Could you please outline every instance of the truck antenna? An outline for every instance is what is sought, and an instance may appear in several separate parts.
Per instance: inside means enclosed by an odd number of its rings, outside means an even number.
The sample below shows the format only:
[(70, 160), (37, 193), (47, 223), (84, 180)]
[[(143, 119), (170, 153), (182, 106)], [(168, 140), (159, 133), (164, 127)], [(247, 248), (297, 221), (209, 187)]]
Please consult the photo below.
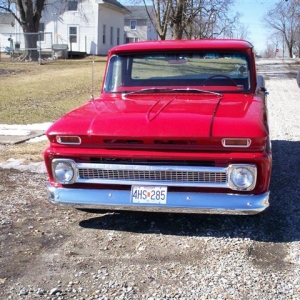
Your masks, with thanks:
[(92, 66), (92, 83), (91, 94), (90, 99), (93, 100), (94, 100), (94, 61), (93, 59)]

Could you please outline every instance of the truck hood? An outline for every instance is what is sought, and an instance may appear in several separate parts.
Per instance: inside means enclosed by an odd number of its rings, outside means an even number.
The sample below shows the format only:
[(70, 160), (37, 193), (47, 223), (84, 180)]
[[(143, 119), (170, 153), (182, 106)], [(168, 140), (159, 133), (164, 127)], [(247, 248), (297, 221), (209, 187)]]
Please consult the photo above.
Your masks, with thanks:
[(167, 138), (178, 139), (224, 137), (238, 137), (265, 136), (266, 132), (262, 121), (263, 117), (256, 113), (263, 110), (257, 108), (258, 105), (262, 105), (260, 99), (250, 95), (226, 94), (222, 96), (206, 94), (185, 94), (151, 94), (147, 95), (135, 94), (125, 97), (105, 95), (82, 106), (67, 114), (49, 128), (47, 134), (55, 134), (99, 136), (103, 138), (112, 138), (116, 139), (125, 138), (158, 138), (162, 139)]
[(89, 129), (90, 134), (110, 136), (120, 136), (139, 137), (143, 136), (150, 137), (184, 137), (209, 136), (213, 117), (221, 98), (217, 96), (207, 96), (200, 95), (187, 98), (187, 95), (162, 95), (157, 99), (150, 95), (143, 96), (139, 95), (132, 95), (123, 99), (110, 99), (96, 102), (95, 107), (99, 115), (94, 118)]

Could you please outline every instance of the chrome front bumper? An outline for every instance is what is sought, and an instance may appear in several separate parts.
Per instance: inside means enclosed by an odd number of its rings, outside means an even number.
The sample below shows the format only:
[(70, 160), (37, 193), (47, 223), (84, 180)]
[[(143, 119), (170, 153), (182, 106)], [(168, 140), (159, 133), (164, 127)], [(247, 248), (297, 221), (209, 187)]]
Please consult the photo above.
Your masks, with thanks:
[(139, 204), (134, 204), (130, 202), (130, 190), (88, 189), (82, 189), (60, 188), (54, 187), (48, 184), (47, 189), (48, 195), (48, 199), (51, 203), (66, 206), (70, 206), (75, 208), (88, 209), (121, 210), (144, 211), (170, 212), (187, 213), (207, 213), (247, 215), (256, 214), (261, 212), (269, 206), (269, 192), (258, 195), (241, 195), (233, 194), (211, 193), (179, 192), (168, 192), (168, 200), (167, 204), (161, 205)]

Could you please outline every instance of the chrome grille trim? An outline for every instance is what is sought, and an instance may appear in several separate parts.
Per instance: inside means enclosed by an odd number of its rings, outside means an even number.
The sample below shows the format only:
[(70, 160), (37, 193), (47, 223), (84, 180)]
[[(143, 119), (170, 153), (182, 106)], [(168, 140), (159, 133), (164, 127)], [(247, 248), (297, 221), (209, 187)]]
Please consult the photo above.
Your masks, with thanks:
[(143, 185), (162, 185), (188, 187), (209, 187), (228, 188), (227, 168), (215, 167), (180, 166), (169, 166), (135, 165), (84, 163), (76, 163), (78, 170), (78, 177), (76, 182), (81, 183), (95, 183), (125, 185), (130, 185), (134, 184)]

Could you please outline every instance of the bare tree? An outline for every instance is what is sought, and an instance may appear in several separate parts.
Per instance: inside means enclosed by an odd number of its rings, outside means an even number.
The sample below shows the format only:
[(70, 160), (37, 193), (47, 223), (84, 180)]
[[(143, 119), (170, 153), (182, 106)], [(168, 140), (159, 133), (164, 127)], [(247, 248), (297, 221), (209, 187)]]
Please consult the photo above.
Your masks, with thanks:
[(273, 9), (267, 13), (264, 19), (267, 26), (269, 27), (281, 35), (283, 41), (286, 46), (288, 51), (289, 57), (293, 57), (293, 52), (296, 48), (299, 52), (299, 32), (300, 0), (294, 0), (284, 1), (280, 0), (275, 4)]
[(276, 58), (279, 53), (279, 46), (278, 37), (278, 33), (274, 33), (274, 34), (269, 35), (266, 41), (265, 49), (260, 53), (263, 56), (261, 57), (270, 58)]
[(151, 0), (152, 6), (148, 6), (146, 2), (146, 0), (142, 0), (145, 6), (147, 14), (152, 24), (161, 40), (165, 40), (166, 38), (171, 9), (172, 1), (173, 0)]
[(152, 4), (151, 8), (146, 5), (146, 0), (143, 0), (145, 6), (149, 17), (160, 38), (165, 39), (169, 29), (174, 40), (185, 38), (189, 39), (196, 38), (210, 38), (218, 36), (228, 37), (232, 36), (229, 29), (233, 29), (239, 17), (238, 13), (232, 17), (229, 13), (234, 0), (151, 0)]
[(230, 8), (234, 1), (230, 0), (225, 1), (223, 0), (193, 0), (189, 2), (187, 17), (187, 21), (184, 30), (186, 38), (204, 38), (223, 37), (232, 38), (234, 35), (234, 31), (236, 31), (236, 25), (239, 18), (239, 14), (232, 16), (230, 14)]
[[(39, 24), (45, 5), (45, 0), (17, 0), (13, 1), (9, 0), (0, 0), (0, 11), (4, 11), (10, 13), (20, 25), (22, 28), (24, 33), (38, 33), (39, 29)], [(24, 54), (24, 58), (31, 60), (38, 60), (38, 54), (37, 50), (31, 50), (37, 48), (38, 34), (29, 34), (25, 36), (25, 49), (32, 49), (30, 50), (26, 50)]]
[(274, 58), (276, 55), (276, 47), (274, 47), (274, 44), (270, 43), (269, 42), (266, 46), (265, 51), (264, 49), (263, 57), (268, 58)]
[(236, 38), (241, 39), (248, 39), (249, 34), (249, 30), (247, 29), (250, 27), (243, 24), (240, 24), (238, 21), (236, 27), (235, 25), (236, 31)]

